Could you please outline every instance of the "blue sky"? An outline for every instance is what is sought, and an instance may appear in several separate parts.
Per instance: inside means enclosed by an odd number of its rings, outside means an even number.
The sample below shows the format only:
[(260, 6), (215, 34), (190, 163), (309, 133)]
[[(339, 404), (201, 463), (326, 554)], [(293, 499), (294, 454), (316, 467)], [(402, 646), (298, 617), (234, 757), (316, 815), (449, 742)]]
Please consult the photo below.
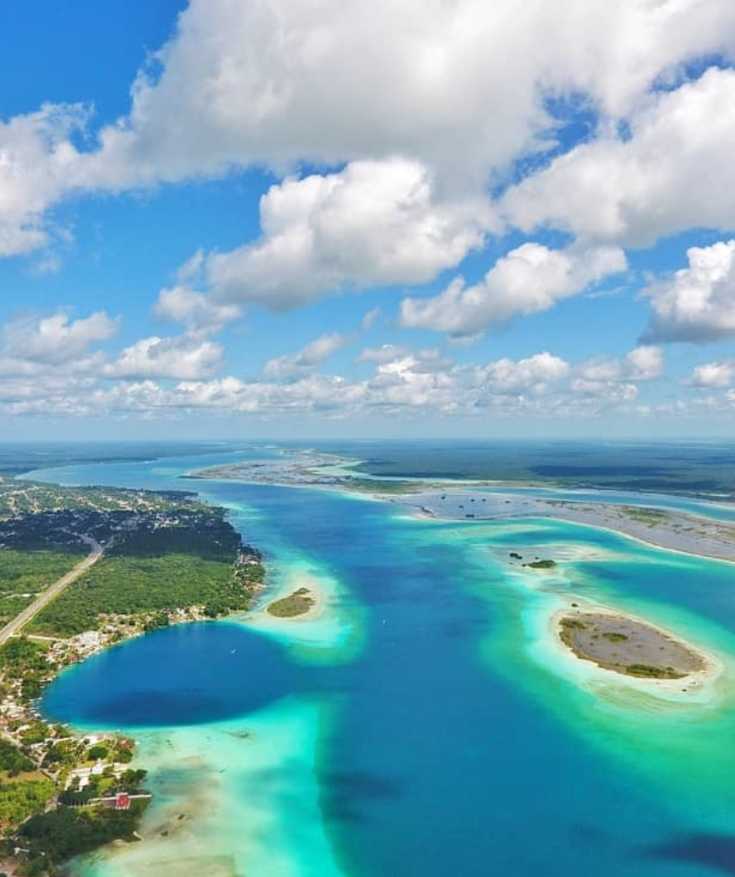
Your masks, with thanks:
[(467, 0), (450, 5), (377, 2), (369, 16), (360, 3), (159, 2), (152, 4), (31, 2), (0, 10), (0, 30), (12, 37), (0, 63), (0, 425), (6, 438), (414, 436), (729, 436), (735, 407), (735, 168), (735, 12), (729, 2), (663, 4), (531, 3), (519, 14)]

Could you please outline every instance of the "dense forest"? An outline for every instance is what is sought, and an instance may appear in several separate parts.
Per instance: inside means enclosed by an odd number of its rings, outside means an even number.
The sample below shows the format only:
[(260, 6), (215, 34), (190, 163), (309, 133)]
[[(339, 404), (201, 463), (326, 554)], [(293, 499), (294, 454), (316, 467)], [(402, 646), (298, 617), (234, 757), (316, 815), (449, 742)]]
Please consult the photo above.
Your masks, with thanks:
[[(150, 612), (152, 626), (166, 623), (165, 614), (177, 609), (199, 606), (210, 617), (248, 608), (252, 587), (262, 580), (262, 569), (258, 563), (238, 568), (237, 563), (242, 546), (239, 535), (225, 519), (223, 510), (197, 506), (194, 510), (177, 514), (160, 526), (138, 528), (118, 535), (103, 559), (39, 614), (30, 626), (29, 632), (41, 635), (67, 637), (99, 627), (104, 616), (138, 616)], [(248, 570), (243, 578), (242, 569)]]
[(0, 627), (20, 612), (34, 599), (36, 595), (66, 573), (85, 556), (86, 552), (76, 549), (62, 549), (18, 550), (4, 547), (0, 552)]

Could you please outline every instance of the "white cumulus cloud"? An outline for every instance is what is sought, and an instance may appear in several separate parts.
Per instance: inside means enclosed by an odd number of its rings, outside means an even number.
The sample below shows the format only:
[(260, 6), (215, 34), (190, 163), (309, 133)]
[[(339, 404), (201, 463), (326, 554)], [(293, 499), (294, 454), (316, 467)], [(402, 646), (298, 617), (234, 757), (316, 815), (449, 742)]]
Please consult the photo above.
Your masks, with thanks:
[(117, 332), (118, 322), (103, 311), (92, 313), (89, 317), (72, 320), (68, 314), (61, 312), (48, 316), (36, 316), (24, 317), (13, 320), (3, 326), (1, 349), (6, 357), (33, 363), (56, 364), (67, 363), (78, 358), (87, 351), (92, 344), (109, 339)]
[(340, 333), (325, 333), (312, 341), (301, 350), (293, 354), (288, 354), (271, 359), (264, 365), (264, 375), (273, 378), (291, 378), (303, 375), (328, 359), (334, 353), (347, 344), (348, 339)]
[(483, 387), (500, 394), (514, 394), (528, 392), (543, 394), (551, 384), (555, 384), (567, 377), (570, 371), (570, 364), (563, 359), (548, 352), (542, 352), (527, 358), (516, 360), (505, 358), (492, 362), (476, 371), (479, 379)]
[(588, 249), (568, 248), (564, 250), (554, 250), (536, 243), (526, 243), (511, 251), (496, 262), (480, 283), (468, 287), (462, 278), (457, 278), (438, 296), (426, 299), (406, 298), (401, 302), (401, 322), (404, 327), (431, 329), (446, 332), (454, 336), (475, 335), (495, 323), (502, 322), (519, 315), (526, 315), (547, 310), (559, 301), (581, 292), (590, 285), (627, 268), (624, 252), (617, 247), (597, 247)]
[(420, 283), (431, 279), (441, 270), (456, 264), (472, 249), (481, 245), (492, 220), (485, 199), (475, 198), (459, 202), (437, 202), (432, 179), (425, 167), (413, 161), (394, 159), (381, 162), (354, 162), (338, 173), (287, 179), (272, 188), (262, 197), (260, 207), (262, 238), (229, 252), (208, 254), (200, 268), (211, 296), (219, 303), (257, 302), (275, 309), (287, 309), (313, 300), (328, 292), (377, 285)]
[(106, 365), (103, 372), (106, 377), (131, 379), (148, 378), (167, 378), (183, 380), (195, 380), (209, 377), (220, 364), (222, 356), (222, 349), (220, 345), (210, 341), (202, 341), (186, 336), (171, 338), (162, 338), (153, 336), (140, 340), (123, 350), (115, 361)]
[(735, 203), (730, 195), (735, 188), (735, 70), (712, 68), (697, 80), (670, 92), (660, 92), (643, 101), (631, 117), (629, 137), (614, 131), (582, 144), (555, 159), (548, 168), (529, 177), (505, 194), (501, 207), (511, 222), (528, 231), (541, 224), (564, 228), (583, 238), (609, 241), (634, 246), (648, 246), (661, 236), (694, 227), (735, 228)]
[(153, 312), (160, 318), (183, 324), (191, 332), (210, 332), (219, 330), (228, 323), (238, 318), (242, 312), (236, 305), (219, 305), (206, 296), (183, 285), (178, 285), (161, 290)]
[(687, 252), (689, 266), (651, 285), (646, 292), (651, 304), (652, 312), (650, 324), (645, 334), (646, 340), (667, 341), (707, 342), (735, 335), (735, 240), (716, 243), (708, 247), (692, 247)]
[(702, 388), (718, 388), (727, 387), (731, 385), (735, 379), (735, 363), (730, 361), (706, 363), (696, 367), (693, 371), (690, 381), (692, 385)]

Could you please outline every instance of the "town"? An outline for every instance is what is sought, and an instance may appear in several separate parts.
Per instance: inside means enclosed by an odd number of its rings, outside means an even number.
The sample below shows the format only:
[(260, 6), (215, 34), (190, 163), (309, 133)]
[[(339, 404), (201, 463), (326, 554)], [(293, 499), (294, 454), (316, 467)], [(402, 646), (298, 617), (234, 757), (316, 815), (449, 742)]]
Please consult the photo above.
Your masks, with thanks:
[(0, 873), (23, 875), (53, 874), (60, 863), (115, 839), (134, 841), (139, 821), (152, 796), (145, 786), (146, 771), (135, 762), (135, 741), (115, 733), (82, 735), (42, 717), (39, 701), (46, 685), (63, 669), (114, 644), (169, 624), (204, 620), (247, 609), (254, 594), (263, 587), (264, 571), (260, 552), (244, 544), (222, 510), (196, 502), (190, 493), (113, 490), (106, 488), (64, 488), (0, 479), (0, 624), (0, 755)]

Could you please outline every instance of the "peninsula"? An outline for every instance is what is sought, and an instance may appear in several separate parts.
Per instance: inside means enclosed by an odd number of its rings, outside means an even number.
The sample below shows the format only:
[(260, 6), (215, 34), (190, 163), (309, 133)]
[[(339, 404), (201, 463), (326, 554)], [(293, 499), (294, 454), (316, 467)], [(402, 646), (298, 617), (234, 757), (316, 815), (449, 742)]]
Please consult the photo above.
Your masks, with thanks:
[(99, 488), (64, 488), (0, 478), (0, 697), (0, 873), (48, 875), (69, 858), (115, 840), (134, 840), (139, 820), (151, 796), (142, 785), (147, 771), (133, 764), (135, 742), (112, 733), (80, 736), (69, 728), (43, 719), (38, 701), (46, 685), (65, 667), (120, 641), (171, 623), (212, 618), (247, 609), (254, 595), (263, 588), (264, 570), (259, 552), (244, 543), (227, 519), (225, 510), (199, 503), (191, 493)]
[(668, 508), (658, 508), (653, 497), (649, 506), (604, 501), (604, 492), (596, 502), (555, 498), (540, 491), (518, 489), (539, 487), (528, 483), (367, 477), (354, 469), (359, 461), (312, 451), (297, 451), (270, 461), (245, 461), (199, 470), (182, 477), (323, 488), (350, 492), (404, 505), (418, 516), (452, 520), (502, 520), (516, 518), (546, 517), (613, 530), (658, 547), (716, 559), (735, 561), (735, 523)]

